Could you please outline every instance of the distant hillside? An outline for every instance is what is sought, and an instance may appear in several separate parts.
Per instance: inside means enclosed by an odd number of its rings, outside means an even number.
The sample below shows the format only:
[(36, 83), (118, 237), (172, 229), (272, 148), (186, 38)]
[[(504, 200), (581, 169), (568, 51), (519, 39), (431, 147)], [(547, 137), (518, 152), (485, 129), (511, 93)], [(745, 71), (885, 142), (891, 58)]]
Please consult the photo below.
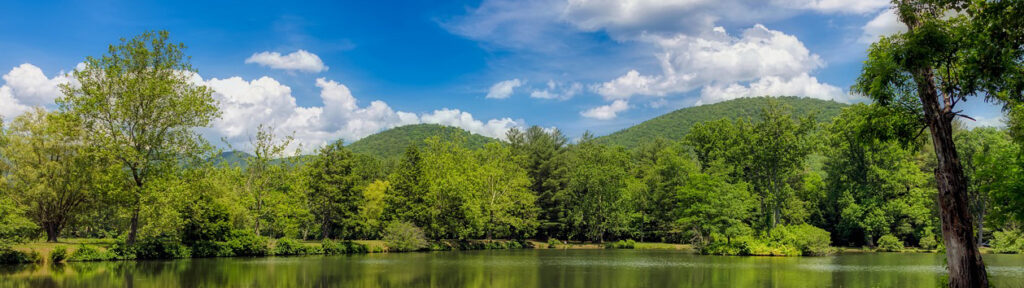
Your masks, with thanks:
[(346, 146), (356, 153), (371, 155), (383, 158), (389, 158), (400, 157), (405, 151), (407, 147), (414, 144), (422, 146), (427, 138), (434, 136), (438, 136), (444, 139), (451, 139), (457, 136), (461, 136), (465, 139), (467, 148), (474, 149), (482, 147), (489, 142), (498, 140), (469, 132), (460, 128), (445, 126), (434, 124), (418, 124), (398, 127), (365, 137)]
[(216, 158), (212, 159), (217, 164), (226, 163), (231, 166), (245, 166), (247, 158), (252, 157), (252, 155), (242, 151), (226, 151), (219, 154)]
[(815, 112), (819, 121), (827, 121), (839, 114), (840, 110), (848, 105), (836, 102), (808, 98), (788, 97), (771, 98), (765, 97), (743, 98), (707, 105), (684, 108), (651, 119), (639, 124), (596, 139), (600, 143), (612, 145), (619, 145), (629, 148), (633, 148), (644, 142), (653, 140), (660, 137), (675, 141), (682, 139), (693, 125), (703, 122), (717, 120), (724, 118), (733, 119), (751, 117), (756, 117), (761, 111), (771, 101), (790, 106), (795, 115), (804, 115)]

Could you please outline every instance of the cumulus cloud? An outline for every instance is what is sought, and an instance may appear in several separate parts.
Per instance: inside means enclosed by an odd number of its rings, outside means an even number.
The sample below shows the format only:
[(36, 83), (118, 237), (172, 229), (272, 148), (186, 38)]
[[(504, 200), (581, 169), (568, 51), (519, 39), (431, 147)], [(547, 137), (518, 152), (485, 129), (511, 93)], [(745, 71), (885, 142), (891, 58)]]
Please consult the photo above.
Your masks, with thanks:
[(314, 73), (326, 71), (328, 68), (317, 55), (301, 49), (300, 50), (284, 55), (280, 53), (267, 51), (255, 53), (244, 61), (248, 64), (253, 63), (274, 69)]
[(587, 110), (583, 111), (580, 113), (583, 117), (601, 120), (608, 120), (613, 119), (617, 117), (617, 113), (627, 110), (629, 107), (628, 101), (624, 100), (616, 100), (611, 103), (607, 105), (600, 106)]
[(517, 78), (515, 79), (507, 80), (496, 83), (491, 86), (488, 93), (485, 98), (490, 99), (505, 99), (509, 97), (514, 93), (514, 89), (521, 86), (525, 83)]
[(782, 7), (811, 10), (824, 13), (842, 13), (861, 14), (874, 12), (891, 5), (890, 0), (773, 0), (774, 3)]
[(794, 36), (770, 29), (760, 24), (746, 30), (738, 37), (729, 36), (723, 28), (717, 27), (699, 36), (691, 36), (680, 34), (673, 37), (647, 36), (644, 40), (661, 48), (663, 52), (657, 56), (661, 67), (661, 75), (644, 75), (635, 70), (631, 70), (620, 77), (594, 86), (593, 90), (608, 100), (631, 98), (636, 95), (647, 96), (665, 96), (670, 94), (687, 92), (702, 87), (718, 85), (729, 85), (740, 82), (752, 81), (768, 77), (774, 77), (789, 80), (824, 66), (824, 61), (817, 55), (812, 53)]
[(74, 82), (63, 71), (51, 78), (46, 76), (40, 68), (29, 63), (25, 63), (11, 69), (8, 73), (1, 77), (6, 82), (0, 88), (0, 116), (9, 120), (27, 111), (34, 106), (48, 106), (53, 104), (55, 99), (61, 96), (59, 85)]
[(291, 88), (270, 77), (263, 77), (248, 81), (238, 77), (204, 80), (196, 74), (195, 81), (214, 90), (214, 96), (220, 106), (222, 117), (214, 121), (210, 127), (202, 130), (209, 139), (223, 139), (237, 149), (250, 152), (249, 139), (259, 124), (266, 124), (274, 127), (274, 133), (280, 135), (294, 135), (293, 149), (300, 145), (307, 152), (326, 143), (340, 139), (349, 143), (380, 131), (399, 126), (422, 123), (431, 123), (459, 127), (480, 135), (503, 139), (506, 130), (512, 127), (524, 126), (523, 122), (505, 118), (484, 121), (476, 119), (468, 112), (447, 108), (420, 115), (410, 112), (396, 111), (383, 101), (372, 101), (362, 107), (346, 85), (324, 78), (317, 79), (315, 84), (319, 89), (323, 106), (298, 107)]
[(695, 105), (709, 104), (738, 98), (768, 96), (790, 96), (797, 95), (812, 98), (849, 103), (854, 98), (838, 87), (821, 83), (815, 78), (805, 73), (789, 79), (773, 76), (764, 77), (747, 85), (735, 83), (725, 86), (709, 86), (702, 89), (700, 99)]
[(582, 92), (583, 88), (583, 85), (577, 82), (567, 83), (568, 84), (558, 83), (552, 80), (551, 80), (546, 84), (546, 89), (536, 90), (532, 91), (530, 95), (531, 98), (554, 100), (567, 100)]
[(862, 27), (862, 34), (858, 41), (862, 43), (873, 43), (883, 36), (887, 36), (903, 32), (907, 30), (906, 24), (899, 22), (898, 18), (893, 9), (887, 9), (881, 12)]

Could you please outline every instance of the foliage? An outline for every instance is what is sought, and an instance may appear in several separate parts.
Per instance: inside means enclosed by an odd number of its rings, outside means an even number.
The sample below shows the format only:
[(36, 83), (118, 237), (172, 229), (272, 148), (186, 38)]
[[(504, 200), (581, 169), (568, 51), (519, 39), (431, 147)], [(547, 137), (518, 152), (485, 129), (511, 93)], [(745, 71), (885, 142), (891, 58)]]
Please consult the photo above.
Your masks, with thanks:
[(252, 231), (246, 230), (235, 230), (231, 232), (231, 236), (227, 243), (234, 256), (263, 256), (271, 254), (270, 244), (266, 237), (255, 235)]
[(994, 232), (992, 235), (993, 237), (990, 244), (993, 249), (996, 253), (1004, 253), (1015, 254), (1024, 252), (1024, 234), (1020, 230), (1012, 229)]
[(799, 251), (799, 255), (812, 256), (818, 256), (831, 254), (835, 252), (830, 245), (831, 240), (830, 233), (820, 228), (807, 224), (781, 226), (769, 232), (769, 241), (775, 243), (780, 243), (794, 248)]
[(324, 239), (321, 246), (324, 254), (329, 255), (353, 254), (366, 253), (369, 251), (366, 245), (350, 241), (335, 241), (328, 239)]
[(548, 248), (550, 249), (557, 248), (557, 246), (563, 244), (558, 239), (554, 238), (549, 238), (547, 241)]
[(63, 246), (57, 246), (49, 253), (50, 264), (54, 264), (62, 262), (67, 259), (68, 255), (67, 247)]
[(38, 252), (33, 250), (28, 252), (21, 251), (8, 248), (0, 248), (0, 264), (19, 264), (38, 263), (42, 262), (42, 256)]
[(93, 246), (82, 245), (74, 251), (68, 259), (70, 261), (101, 261), (117, 259), (119, 258), (113, 252), (100, 250), (100, 249)]
[(622, 148), (611, 148), (595, 143), (589, 135), (584, 135), (580, 142), (570, 147), (567, 153), (565, 177), (568, 178), (565, 189), (556, 194), (556, 199), (566, 204), (565, 221), (567, 225), (567, 238), (579, 237), (601, 243), (608, 235), (621, 235), (628, 222), (626, 198), (623, 193), (627, 187), (629, 157)]
[(339, 141), (327, 145), (318, 150), (318, 155), (307, 167), (307, 174), (309, 178), (308, 200), (312, 205), (312, 211), (320, 222), (321, 237), (325, 239), (335, 235), (345, 239), (356, 235), (359, 230), (358, 218), (363, 201), (362, 194), (357, 185), (361, 182), (360, 177), (353, 173), (354, 169), (353, 154)]
[(76, 69), (72, 74), (77, 85), (61, 85), (64, 96), (56, 100), (61, 110), (83, 121), (86, 138), (106, 155), (117, 159), (122, 166), (130, 197), (131, 217), (128, 244), (134, 243), (140, 222), (139, 216), (147, 194), (162, 191), (148, 186), (150, 181), (177, 163), (176, 158), (195, 156), (200, 149), (201, 139), (192, 128), (207, 126), (219, 113), (210, 88), (196, 85), (191, 77), (195, 72), (183, 52), (184, 44), (171, 44), (167, 31), (144, 33), (130, 39), (122, 39), (120, 44), (110, 46), (108, 54), (99, 58), (87, 57), (83, 69)]
[(891, 252), (901, 252), (904, 248), (904, 243), (895, 236), (891, 234), (887, 234), (882, 236), (878, 240), (878, 244), (877, 248), (882, 251)]
[(627, 240), (621, 240), (614, 242), (610, 242), (606, 243), (605, 248), (608, 249), (634, 249), (636, 245), (636, 243), (633, 239), (629, 239)]
[(920, 238), (918, 245), (919, 248), (928, 250), (935, 249), (939, 245), (934, 234), (929, 232)]
[(136, 259), (166, 259), (191, 258), (191, 249), (183, 244), (175, 237), (164, 235), (144, 238), (137, 242), (134, 248)]
[(436, 137), (448, 141), (455, 139), (464, 139), (465, 141), (460, 143), (464, 148), (474, 150), (483, 147), (486, 143), (497, 142), (493, 139), (469, 132), (460, 128), (435, 124), (416, 124), (392, 128), (363, 138), (346, 146), (354, 153), (370, 155), (384, 159), (395, 158), (400, 158), (402, 154), (408, 147), (413, 146), (423, 148), (426, 144), (425, 140), (431, 137)]
[(409, 222), (393, 222), (388, 224), (384, 230), (383, 237), (382, 239), (386, 242), (390, 251), (414, 251), (429, 247), (429, 244), (422, 230)]
[(302, 255), (313, 254), (317, 252), (312, 246), (308, 246), (303, 244), (295, 239), (285, 238), (280, 238), (275, 241), (274, 250), (274, 255)]

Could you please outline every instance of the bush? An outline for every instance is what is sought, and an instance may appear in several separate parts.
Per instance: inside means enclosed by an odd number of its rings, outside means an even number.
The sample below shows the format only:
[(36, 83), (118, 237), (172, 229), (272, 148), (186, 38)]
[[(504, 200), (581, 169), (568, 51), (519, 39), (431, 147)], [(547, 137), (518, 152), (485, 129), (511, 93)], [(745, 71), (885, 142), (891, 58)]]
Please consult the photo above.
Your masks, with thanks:
[(49, 255), (51, 263), (55, 264), (64, 261), (67, 257), (68, 256), (67, 252), (67, 248), (63, 246), (56, 246), (53, 251)]
[[(777, 243), (778, 249), (791, 253), (788, 249), (792, 248), (798, 251), (797, 255), (814, 256), (818, 256), (831, 254), (835, 252), (830, 245), (830, 233), (820, 228), (807, 224), (800, 225), (778, 226), (769, 233), (769, 242)], [(784, 248), (781, 246), (788, 246)]]
[(230, 257), (235, 255), (231, 246), (227, 242), (215, 241), (198, 241), (191, 247), (192, 251), (192, 257), (196, 258), (213, 257)]
[(904, 246), (903, 242), (899, 240), (896, 236), (889, 234), (883, 236), (878, 239), (878, 245), (877, 249), (881, 251), (894, 252), (900, 252), (903, 250)]
[(154, 237), (141, 239), (134, 248), (136, 259), (166, 259), (191, 258), (191, 249), (183, 244), (175, 237), (167, 235), (162, 235)]
[(269, 255), (270, 253), (269, 241), (264, 237), (255, 235), (255, 234), (247, 230), (237, 230), (232, 231), (230, 239), (227, 241), (227, 245), (231, 250), (234, 256), (262, 256)]
[(37, 263), (42, 262), (42, 258), (39, 253), (33, 250), (28, 252), (25, 252), (12, 249), (8, 247), (6, 248), (0, 249), (0, 264), (20, 264)]
[(990, 245), (996, 253), (1021, 253), (1024, 249), (1024, 238), (1021, 232), (1017, 230), (1006, 230), (1002, 231), (997, 231), (992, 234), (993, 236), (990, 242)]
[(627, 239), (629, 240), (620, 240), (616, 242), (610, 242), (605, 244), (605, 248), (608, 249), (634, 249), (635, 247), (636, 242), (631, 239)]
[(919, 239), (919, 241), (918, 246), (923, 249), (930, 250), (935, 249), (938, 244), (936, 240), (935, 235), (931, 233), (927, 233)]
[(414, 251), (429, 247), (429, 244), (422, 230), (411, 223), (407, 222), (392, 222), (387, 225), (383, 232), (383, 239), (387, 245), (390, 251)]
[(102, 251), (92, 246), (87, 246), (83, 244), (74, 252), (71, 255), (68, 259), (70, 261), (101, 261), (117, 259), (118, 258), (116, 254), (109, 251)]
[(311, 254), (311, 249), (307, 246), (294, 239), (288, 238), (281, 238), (276, 241), (274, 249), (274, 255), (302, 255)]
[(557, 248), (557, 245), (561, 244), (561, 243), (558, 239), (554, 238), (549, 238), (547, 242), (549, 250), (550, 249)]
[(322, 242), (322, 248), (323, 254), (329, 255), (352, 254), (368, 253), (369, 250), (366, 245), (347, 240), (345, 241), (333, 241), (329, 239), (324, 239)]

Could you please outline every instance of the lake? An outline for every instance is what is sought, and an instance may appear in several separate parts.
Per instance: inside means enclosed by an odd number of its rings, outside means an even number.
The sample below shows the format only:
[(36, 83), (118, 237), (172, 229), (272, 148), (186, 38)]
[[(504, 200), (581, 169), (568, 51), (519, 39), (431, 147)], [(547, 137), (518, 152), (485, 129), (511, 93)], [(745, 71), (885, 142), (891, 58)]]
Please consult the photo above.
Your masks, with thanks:
[[(702, 256), (680, 251), (660, 250), (567, 250), (526, 249), (508, 250), (321, 256), (195, 259), (164, 261), (70, 263), (60, 266), (0, 267), (0, 287), (366, 287), (930, 287), (937, 287), (944, 274), (943, 256), (939, 254), (887, 253), (846, 254), (827, 257), (750, 257)], [(984, 255), (993, 284), (999, 287), (1024, 287), (1024, 255)]]

